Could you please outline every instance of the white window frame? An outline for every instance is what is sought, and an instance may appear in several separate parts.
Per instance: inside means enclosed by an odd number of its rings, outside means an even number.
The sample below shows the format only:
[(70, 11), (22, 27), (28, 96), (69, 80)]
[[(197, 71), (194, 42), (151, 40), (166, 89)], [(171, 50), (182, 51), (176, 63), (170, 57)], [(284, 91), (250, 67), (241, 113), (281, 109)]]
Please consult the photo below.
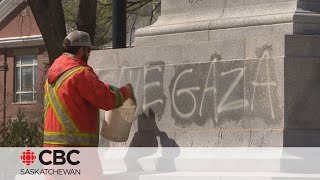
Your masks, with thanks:
[[(37, 55), (17, 55), (19, 56), (15, 56), (15, 72), (17, 69), (18, 68), (20, 72), (19, 74), (20, 76), (20, 83), (19, 81), (20, 86), (20, 90), (17, 90), (16, 81), (17, 81), (16, 72), (15, 75), (15, 103), (32, 103), (36, 102), (35, 98), (35, 94), (37, 93), (35, 85), (37, 84), (36, 82), (37, 78), (35, 75), (35, 70), (36, 70), (38, 66), (37, 59)], [(22, 87), (22, 67), (32, 67), (33, 69), (33, 86), (32, 84), (33, 90), (31, 91), (21, 91)], [(32, 64), (26, 64), (22, 65), (22, 57), (24, 56), (32, 56), (34, 57), (33, 62)], [(21, 94), (31, 94), (31, 92), (33, 96), (33, 100), (31, 101), (22, 101), (21, 98)], [(17, 99), (17, 95), (20, 94), (20, 99)], [(17, 62), (19, 59), (20, 61), (20, 63), (18, 65)], [(38, 76), (38, 71), (37, 74)]]

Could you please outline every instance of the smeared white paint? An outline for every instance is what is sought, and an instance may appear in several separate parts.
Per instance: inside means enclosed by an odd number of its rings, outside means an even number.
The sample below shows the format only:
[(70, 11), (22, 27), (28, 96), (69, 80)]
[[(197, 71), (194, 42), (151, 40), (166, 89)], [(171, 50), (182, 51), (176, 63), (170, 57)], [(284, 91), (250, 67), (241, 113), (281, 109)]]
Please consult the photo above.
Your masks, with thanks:
[(217, 112), (220, 113), (226, 111), (236, 110), (239, 109), (249, 106), (249, 104), (248, 100), (244, 99), (238, 100), (228, 103), (226, 103), (227, 100), (238, 84), (240, 80), (244, 75), (245, 68), (237, 68), (226, 72), (222, 72), (221, 75), (221, 76), (225, 76), (225, 75), (237, 72), (239, 72), (239, 74), (236, 79), (232, 82), (231, 86), (229, 87), (227, 91), (223, 96), (218, 106), (218, 108)]
[(187, 69), (178, 75), (177, 79), (176, 79), (173, 87), (172, 96), (172, 101), (173, 107), (178, 116), (182, 117), (180, 118), (186, 118), (184, 119), (190, 118), (193, 114), (194, 116), (195, 111), (197, 107), (196, 99), (194, 93), (193, 95), (192, 91), (196, 91), (200, 90), (200, 87), (190, 87), (178, 90), (177, 92), (177, 96), (179, 96), (185, 93), (189, 94), (193, 99), (194, 103), (194, 106), (192, 110), (188, 113), (184, 113), (179, 110), (176, 104), (175, 99), (175, 93), (177, 88), (177, 84), (182, 76), (186, 74), (194, 72), (193, 71), (193, 69)]
[[(254, 103), (255, 99), (256, 87), (260, 86), (264, 87), (267, 86), (269, 102), (272, 119), (275, 119), (275, 115), (272, 101), (271, 92), (271, 86), (277, 86), (277, 83), (273, 81), (270, 80), (269, 64), (270, 54), (269, 50), (267, 48), (263, 53), (261, 58), (260, 58), (258, 67), (256, 72), (255, 81), (252, 82), (253, 88), (253, 93), (251, 101), (251, 110), (254, 111)], [(268, 82), (258, 82), (258, 78), (261, 73), (260, 69), (261, 67), (261, 62), (265, 60), (266, 62), (267, 81)]]
[(129, 74), (130, 78), (129, 76), (130, 79), (130, 82), (133, 86), (135, 90), (136, 95), (137, 94), (141, 91), (137, 91), (140, 89), (138, 88), (142, 86), (139, 84), (140, 80), (141, 72), (143, 70), (139, 69), (138, 71), (138, 75), (136, 76), (137, 78), (136, 79), (136, 83), (133, 83), (133, 77), (135, 76), (132, 76), (132, 72), (131, 70)]
[[(124, 68), (121, 68), (121, 70), (119, 74), (118, 88), (119, 87), (123, 84), (121, 83), (124, 82)], [(121, 82), (121, 80), (122, 80), (122, 81)]]
[(153, 101), (147, 103), (146, 100), (146, 93), (147, 89), (149, 89), (161, 86), (161, 82), (160, 81), (156, 81), (151, 83), (147, 83), (146, 85), (146, 78), (147, 74), (149, 71), (158, 70), (160, 72), (162, 72), (162, 68), (158, 66), (154, 66), (152, 67), (144, 67), (144, 97), (143, 106), (143, 110), (145, 110), (154, 105), (159, 103), (162, 104), (164, 103), (162, 99), (157, 99)]
[[(208, 85), (210, 77), (211, 71), (213, 75), (212, 68), (213, 65), (214, 67), (214, 62), (216, 61), (213, 61), (210, 66), (210, 69), (209, 69), (205, 85), (205, 88), (203, 93), (201, 102), (200, 107), (199, 113), (200, 117), (202, 117), (203, 103), (207, 92), (212, 91), (213, 91), (214, 95), (216, 92), (216, 88), (214, 86), (210, 87), (208, 87)], [(213, 108), (215, 108), (214, 106)]]

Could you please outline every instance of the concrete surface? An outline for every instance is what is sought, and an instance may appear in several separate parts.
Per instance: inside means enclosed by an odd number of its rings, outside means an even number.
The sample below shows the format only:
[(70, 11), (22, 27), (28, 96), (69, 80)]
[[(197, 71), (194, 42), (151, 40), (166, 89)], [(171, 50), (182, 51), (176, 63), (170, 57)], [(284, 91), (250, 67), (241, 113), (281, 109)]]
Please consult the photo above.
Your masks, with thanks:
[[(136, 93), (138, 105), (136, 116), (128, 142), (122, 143), (116, 143), (103, 140), (101, 146), (182, 146), (186, 147), (213, 146), (320, 146), (319, 122), (320, 92), (319, 78), (320, 74), (319, 60), (320, 54), (317, 47), (320, 42), (320, 35), (304, 35), (312, 31), (312, 34), (320, 34), (318, 30), (318, 13), (320, 9), (320, 1), (275, 0), (259, 1), (248, 0), (244, 1), (224, 0), (215, 1), (203, 0), (196, 1), (188, 0), (162, 0), (162, 14), (158, 21), (152, 26), (137, 31), (137, 47), (113, 50), (93, 51), (89, 62), (102, 81), (119, 86), (132, 82)], [(201, 29), (204, 22), (206, 29)], [(183, 25), (184, 28), (174, 29)], [(309, 22), (314, 25), (308, 27)]]

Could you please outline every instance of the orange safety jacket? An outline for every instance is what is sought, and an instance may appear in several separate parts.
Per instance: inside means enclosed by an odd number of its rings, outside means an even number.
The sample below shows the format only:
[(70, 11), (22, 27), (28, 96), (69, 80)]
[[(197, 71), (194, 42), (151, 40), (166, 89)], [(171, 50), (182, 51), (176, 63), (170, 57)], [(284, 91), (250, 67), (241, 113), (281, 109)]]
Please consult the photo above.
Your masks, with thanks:
[(44, 100), (45, 106), (45, 112), (44, 116), (45, 120), (44, 125), (44, 146), (98, 146), (99, 136), (99, 109), (109, 110), (117, 108), (121, 106), (125, 100), (129, 98), (130, 94), (126, 88), (121, 88), (115, 91), (110, 89), (109, 85), (100, 81), (90, 66), (89, 66), (82, 60), (70, 54), (65, 53), (55, 60), (48, 72), (48, 78), (45, 85), (45, 96)]

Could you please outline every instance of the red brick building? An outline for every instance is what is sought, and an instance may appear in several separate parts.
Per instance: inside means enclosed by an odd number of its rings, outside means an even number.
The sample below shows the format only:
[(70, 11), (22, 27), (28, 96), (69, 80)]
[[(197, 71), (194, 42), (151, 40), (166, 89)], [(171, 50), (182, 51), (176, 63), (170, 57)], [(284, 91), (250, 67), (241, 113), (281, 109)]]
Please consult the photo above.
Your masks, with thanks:
[(0, 0), (0, 122), (5, 118), (9, 120), (15, 119), (18, 109), (21, 108), (30, 121), (36, 118), (42, 118), (42, 96), (43, 83), (45, 79), (44, 75), (46, 72), (46, 64), (48, 63), (48, 59), (45, 46), (42, 37), (30, 8), (27, 5), (26, 0)]

